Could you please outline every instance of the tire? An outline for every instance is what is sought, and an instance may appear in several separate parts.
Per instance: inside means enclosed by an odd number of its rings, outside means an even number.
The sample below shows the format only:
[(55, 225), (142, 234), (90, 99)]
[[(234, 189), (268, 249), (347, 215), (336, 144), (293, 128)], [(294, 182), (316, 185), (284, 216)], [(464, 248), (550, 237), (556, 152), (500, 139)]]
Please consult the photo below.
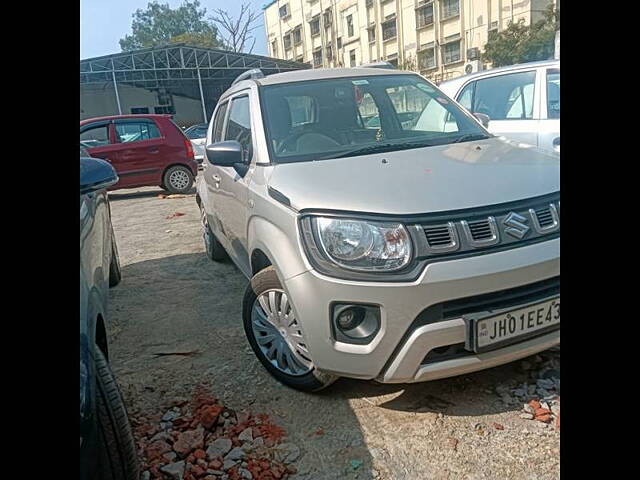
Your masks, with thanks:
[(173, 194), (183, 194), (189, 192), (193, 185), (194, 177), (190, 169), (182, 165), (176, 165), (167, 169), (163, 177), (162, 184), (167, 191)]
[(95, 350), (96, 380), (96, 407), (98, 430), (98, 480), (138, 480), (139, 468), (134, 440), (126, 409), (120, 392), (109, 365), (100, 348), (96, 345)]
[[(273, 266), (269, 266), (256, 274), (251, 280), (245, 291), (243, 302), (243, 322), (246, 336), (253, 351), (267, 371), (280, 382), (289, 387), (306, 392), (317, 392), (331, 385), (339, 377), (318, 370), (307, 352), (302, 355), (306, 364), (298, 363), (296, 359), (300, 357), (300, 350), (295, 354), (289, 348), (289, 356), (284, 355), (286, 368), (291, 371), (296, 369), (289, 366), (297, 363), (297, 372), (293, 374), (275, 366), (258, 344), (258, 337), (265, 338), (269, 336), (262, 336), (256, 330), (254, 316), (259, 315), (254, 310), (254, 306), (262, 294), (267, 294), (271, 291), (279, 291), (284, 292)], [(298, 333), (302, 333), (301, 327), (295, 318), (289, 304), (282, 309), (288, 312), (287, 324), (292, 317), (295, 323), (293, 329), (297, 329)], [(282, 296), (280, 296), (279, 307), (282, 308)], [(298, 345), (304, 345), (302, 336), (302, 340)], [(257, 307), (259, 311), (263, 307)], [(274, 328), (274, 333), (278, 331)], [(284, 338), (281, 334), (280, 339)]]
[(217, 239), (209, 227), (208, 222), (204, 208), (200, 207), (201, 213), (201, 223), (203, 231), (203, 239), (205, 246), (206, 254), (209, 259), (216, 262), (220, 262), (226, 260), (228, 256), (221, 243)]
[(111, 261), (109, 269), (109, 287), (113, 287), (119, 284), (121, 280), (122, 276), (120, 264), (118, 251), (116, 242), (115, 235), (112, 234), (112, 252)]

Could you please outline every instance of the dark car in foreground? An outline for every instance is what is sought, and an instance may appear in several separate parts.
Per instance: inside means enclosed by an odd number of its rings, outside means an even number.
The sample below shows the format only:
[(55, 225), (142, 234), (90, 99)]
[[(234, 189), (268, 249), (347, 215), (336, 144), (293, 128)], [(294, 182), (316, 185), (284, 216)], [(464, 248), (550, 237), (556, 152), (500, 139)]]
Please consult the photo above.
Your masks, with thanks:
[(133, 480), (138, 478), (138, 467), (134, 441), (125, 406), (108, 362), (108, 347), (106, 322), (107, 314), (108, 288), (119, 284), (121, 277), (119, 259), (110, 217), (110, 210), (106, 189), (118, 182), (118, 177), (111, 165), (101, 159), (82, 157), (86, 154), (81, 145), (80, 170), (80, 476), (81, 480)]
[(87, 119), (80, 121), (80, 144), (86, 148), (92, 157), (102, 158), (112, 164), (120, 179), (110, 190), (146, 186), (158, 186), (172, 193), (186, 193), (191, 189), (198, 169), (198, 164), (195, 158), (193, 145), (182, 130), (173, 122), (170, 115), (120, 115)]

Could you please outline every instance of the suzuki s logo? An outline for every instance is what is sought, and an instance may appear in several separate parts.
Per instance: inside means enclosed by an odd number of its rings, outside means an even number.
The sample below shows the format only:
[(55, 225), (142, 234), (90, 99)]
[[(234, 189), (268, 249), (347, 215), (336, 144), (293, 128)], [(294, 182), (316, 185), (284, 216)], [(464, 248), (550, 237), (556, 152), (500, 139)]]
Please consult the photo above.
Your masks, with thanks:
[(526, 224), (527, 220), (525, 217), (514, 212), (510, 212), (502, 222), (505, 227), (505, 232), (513, 237), (518, 239), (522, 239), (526, 235), (530, 229)]

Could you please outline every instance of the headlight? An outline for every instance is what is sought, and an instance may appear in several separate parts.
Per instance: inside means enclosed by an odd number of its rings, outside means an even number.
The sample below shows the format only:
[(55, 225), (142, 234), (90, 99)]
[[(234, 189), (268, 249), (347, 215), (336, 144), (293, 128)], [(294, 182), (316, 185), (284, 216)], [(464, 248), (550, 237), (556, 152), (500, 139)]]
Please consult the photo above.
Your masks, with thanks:
[(410, 262), (412, 254), (412, 248), (410, 236), (402, 224), (322, 217), (312, 217), (311, 222), (320, 252), (329, 260), (343, 268), (364, 272), (389, 272), (402, 269)]

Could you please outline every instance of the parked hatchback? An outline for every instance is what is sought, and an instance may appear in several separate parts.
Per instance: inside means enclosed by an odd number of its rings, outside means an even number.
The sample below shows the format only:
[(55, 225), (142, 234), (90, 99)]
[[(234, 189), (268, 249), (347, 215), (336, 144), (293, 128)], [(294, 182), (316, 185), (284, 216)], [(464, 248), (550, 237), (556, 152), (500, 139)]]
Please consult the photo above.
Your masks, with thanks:
[(158, 186), (172, 193), (186, 193), (191, 189), (198, 168), (192, 143), (183, 132), (171, 119), (171, 115), (121, 115), (80, 120), (80, 144), (85, 147), (92, 156), (106, 160), (115, 168), (121, 180), (109, 190), (146, 186)]
[(560, 60), (534, 62), (493, 69), (464, 76), (439, 84), (440, 89), (470, 111), (487, 115), (490, 120), (488, 128), (490, 132), (527, 144), (559, 152), (560, 144)]
[[(198, 179), (196, 200), (200, 206), (206, 255), (217, 262), (228, 256), (250, 280), (241, 306), (245, 331), (254, 353), (269, 372), (286, 385), (308, 391), (321, 389), (340, 376), (391, 383), (417, 382), (461, 374), (510, 362), (560, 343), (560, 204), (559, 155), (491, 135), (476, 119), (419, 74), (381, 68), (306, 69), (264, 76), (257, 72), (244, 74), (220, 97), (207, 138), (205, 169)], [(406, 120), (420, 116), (429, 111), (423, 124)], [(366, 118), (379, 118), (379, 126), (372, 128)]]

